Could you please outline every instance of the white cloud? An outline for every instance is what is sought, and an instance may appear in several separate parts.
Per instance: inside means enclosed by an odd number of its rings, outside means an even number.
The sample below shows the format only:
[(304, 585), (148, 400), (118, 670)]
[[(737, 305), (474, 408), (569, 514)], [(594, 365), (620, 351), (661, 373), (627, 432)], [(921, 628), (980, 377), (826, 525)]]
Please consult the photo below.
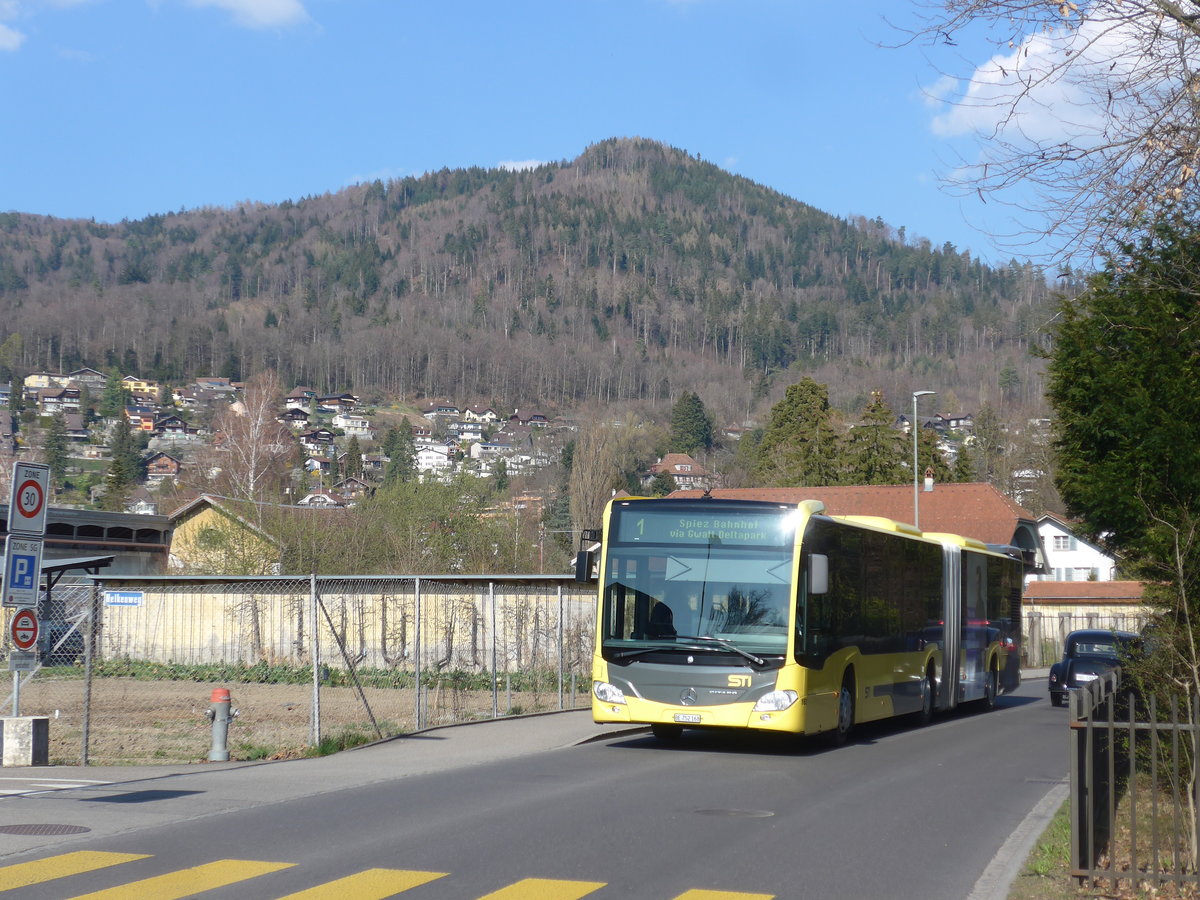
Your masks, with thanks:
[(525, 171), (534, 169), (546, 164), (545, 161), (531, 159), (520, 161), (502, 161), (497, 164), (497, 168), (515, 171)]
[(6, 25), (0, 24), (0, 51), (17, 51), (26, 38), (24, 34)]
[(996, 55), (977, 68), (964, 83), (944, 75), (924, 90), (926, 104), (937, 111), (930, 122), (934, 135), (947, 138), (973, 134), (995, 134), (1013, 141), (1050, 142), (1070, 140), (1077, 143), (1088, 135), (1098, 135), (1104, 126), (1105, 112), (1093, 99), (1109, 80), (1122, 74), (1132, 63), (1129, 36), (1110, 24), (1086, 23), (1078, 29), (1060, 29), (1029, 36), (1009, 53)]
[(201, 7), (216, 7), (230, 12), (236, 24), (250, 28), (271, 28), (299, 24), (309, 20), (309, 16), (301, 0), (189, 0), (191, 5)]

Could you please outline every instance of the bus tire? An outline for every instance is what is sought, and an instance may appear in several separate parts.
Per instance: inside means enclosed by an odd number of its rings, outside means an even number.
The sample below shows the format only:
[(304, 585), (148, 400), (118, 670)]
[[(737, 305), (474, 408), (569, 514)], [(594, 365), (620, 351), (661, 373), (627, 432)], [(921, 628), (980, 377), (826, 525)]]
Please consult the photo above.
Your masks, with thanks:
[(919, 725), (925, 726), (931, 723), (936, 705), (936, 682), (933, 668), (930, 666), (926, 673), (922, 688), (922, 703), (917, 720)]
[(651, 724), (651, 731), (654, 737), (661, 741), (676, 741), (680, 739), (683, 731), (682, 726), (664, 723)]
[(995, 710), (999, 683), (999, 674), (997, 669), (994, 664), (988, 671), (984, 686), (984, 696), (982, 702), (983, 710), (988, 711)]
[(838, 694), (837, 709), (837, 721), (834, 729), (828, 733), (828, 742), (833, 746), (840, 746), (846, 743), (853, 729), (855, 709), (855, 682), (852, 670), (847, 670)]

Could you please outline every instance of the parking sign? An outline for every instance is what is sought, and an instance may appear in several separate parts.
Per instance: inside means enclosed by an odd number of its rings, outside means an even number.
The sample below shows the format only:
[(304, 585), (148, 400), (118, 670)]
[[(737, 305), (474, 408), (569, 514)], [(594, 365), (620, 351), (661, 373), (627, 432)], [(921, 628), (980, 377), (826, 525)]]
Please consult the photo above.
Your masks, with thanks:
[(37, 606), (40, 582), (43, 542), (41, 538), (32, 538), (9, 535), (7, 543), (4, 566), (3, 607), (29, 608)]

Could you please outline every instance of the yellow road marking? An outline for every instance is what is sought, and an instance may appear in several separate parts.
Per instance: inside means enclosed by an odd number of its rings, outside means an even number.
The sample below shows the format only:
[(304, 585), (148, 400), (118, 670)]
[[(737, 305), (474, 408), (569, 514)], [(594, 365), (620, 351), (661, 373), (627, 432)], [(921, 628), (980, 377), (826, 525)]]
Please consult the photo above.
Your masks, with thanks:
[(486, 895), (478, 900), (577, 900), (605, 886), (607, 883), (543, 879), (532, 878), (523, 880), (498, 891)]
[(60, 878), (113, 866), (123, 863), (146, 858), (148, 855), (92, 851), (77, 851), (30, 862), (10, 865), (0, 868), (0, 892), (46, 882)]
[(678, 896), (675, 900), (772, 900), (776, 896), (772, 894), (730, 892), (692, 889)]
[(149, 878), (113, 888), (83, 895), (72, 900), (178, 900), (206, 890), (210, 890), (290, 867), (295, 864), (246, 860), (221, 860), (218, 861)]
[(446, 876), (449, 873), (373, 868), (284, 897), (278, 900), (345, 900), (349, 898), (356, 900), (380, 900)]

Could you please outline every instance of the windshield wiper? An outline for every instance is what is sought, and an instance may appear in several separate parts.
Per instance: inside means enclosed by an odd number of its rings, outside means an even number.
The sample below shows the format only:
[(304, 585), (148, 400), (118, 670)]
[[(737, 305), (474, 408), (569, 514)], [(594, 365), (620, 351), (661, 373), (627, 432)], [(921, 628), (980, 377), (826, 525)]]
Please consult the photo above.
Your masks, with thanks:
[[(684, 635), (677, 635), (678, 640), (717, 644), (722, 648), (741, 656), (756, 666), (766, 666), (766, 661), (738, 647), (727, 639), (708, 636)], [(696, 649), (708, 649), (702, 647)]]
[(678, 643), (666, 644), (623, 651), (613, 654), (613, 659), (625, 659), (656, 652), (681, 650), (702, 651), (710, 650), (715, 648), (706, 645), (716, 644), (719, 649), (734, 653), (744, 658), (754, 666), (762, 667), (767, 665), (766, 661), (738, 647), (728, 640), (709, 636), (677, 635), (676, 639), (685, 643)]

